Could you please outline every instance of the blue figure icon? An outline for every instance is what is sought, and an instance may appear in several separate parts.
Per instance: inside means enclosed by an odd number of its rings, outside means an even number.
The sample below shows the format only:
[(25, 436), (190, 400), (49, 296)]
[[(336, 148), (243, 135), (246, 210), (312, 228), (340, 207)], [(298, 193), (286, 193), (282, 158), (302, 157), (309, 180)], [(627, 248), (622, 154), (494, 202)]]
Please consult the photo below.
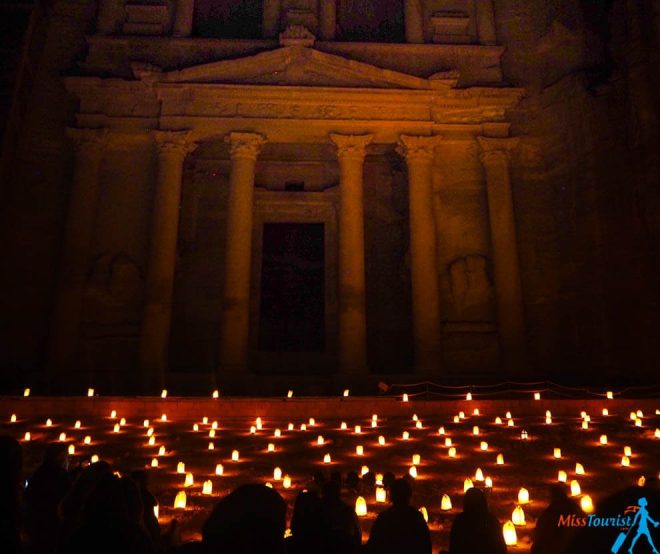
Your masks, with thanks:
[(638, 500), (639, 509), (634, 517), (631, 529), (637, 525), (636, 534), (633, 539), (628, 550), (629, 554), (634, 554), (633, 551), (634, 546), (642, 535), (646, 537), (649, 544), (652, 548), (654, 554), (659, 554), (654, 544), (649, 531), (648, 523), (650, 522), (656, 529), (659, 525), (659, 522), (653, 520), (650, 516), (646, 507), (648, 503), (646, 498), (643, 497)]

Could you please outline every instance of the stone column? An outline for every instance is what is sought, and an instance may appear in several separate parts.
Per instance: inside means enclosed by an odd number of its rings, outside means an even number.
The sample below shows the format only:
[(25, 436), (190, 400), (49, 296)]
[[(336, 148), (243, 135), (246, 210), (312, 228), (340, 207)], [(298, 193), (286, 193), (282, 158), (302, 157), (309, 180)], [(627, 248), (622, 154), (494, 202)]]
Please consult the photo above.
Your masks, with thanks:
[(481, 44), (488, 45), (495, 45), (497, 42), (495, 21), (493, 4), (493, 0), (476, 0), (476, 9), (477, 29), (478, 39)]
[(320, 0), (320, 14), (319, 35), (321, 40), (327, 41), (331, 41), (335, 39), (336, 32), (337, 12), (337, 0)]
[(345, 373), (367, 373), (366, 336), (365, 264), (364, 239), (363, 170), (366, 147), (372, 140), (373, 135), (344, 135), (331, 133), (329, 138), (336, 145), (340, 168), (339, 256), (339, 309), (338, 358), (340, 370)]
[(250, 298), (250, 286), (254, 184), (256, 159), (265, 140), (264, 136), (254, 133), (232, 132), (225, 139), (230, 145), (231, 166), (227, 215), (225, 274), (222, 314), (221, 365), (224, 371), (245, 371), (248, 365)]
[(264, 39), (277, 38), (279, 33), (280, 23), (281, 0), (263, 0), (262, 27), (262, 35)]
[(196, 144), (192, 141), (190, 131), (154, 131), (154, 137), (158, 154), (157, 180), (155, 186), (146, 282), (144, 311), (143, 315), (139, 359), (139, 363), (145, 387), (149, 390), (164, 386), (164, 375), (167, 368), (168, 349), (170, 333), (173, 289), (179, 221), (179, 209), (181, 194), (183, 164), (186, 156), (196, 148)]
[(491, 138), (477, 137), (481, 152), (481, 160), (485, 171), (493, 258), (499, 333), (504, 367), (508, 372), (517, 373), (525, 369), (525, 330), (522, 293), (514, 211), (510, 181), (509, 166), (510, 153), (518, 144), (518, 138)]
[(439, 308), (438, 264), (437, 260), (436, 229), (433, 212), (432, 169), (434, 149), (439, 137), (431, 136), (417, 136), (401, 135), (398, 150), (406, 159), (408, 169), (409, 187), (410, 255), (412, 290), (413, 325), (416, 371), (423, 373), (437, 373), (441, 363), (440, 356), (441, 322)]
[(107, 135), (107, 129), (69, 128), (66, 133), (74, 141), (75, 152), (73, 181), (70, 195), (61, 260), (58, 287), (56, 291), (49, 343), (49, 370), (70, 369), (75, 365), (79, 336), (79, 328), (82, 311), (83, 295), (91, 254), (99, 191), (100, 164)]
[(404, 0), (404, 9), (405, 29), (406, 41), (409, 43), (424, 43), (424, 21), (421, 0)]
[(189, 37), (192, 33), (193, 22), (194, 0), (177, 0), (175, 11), (175, 17), (173, 27), (173, 35), (177, 37)]

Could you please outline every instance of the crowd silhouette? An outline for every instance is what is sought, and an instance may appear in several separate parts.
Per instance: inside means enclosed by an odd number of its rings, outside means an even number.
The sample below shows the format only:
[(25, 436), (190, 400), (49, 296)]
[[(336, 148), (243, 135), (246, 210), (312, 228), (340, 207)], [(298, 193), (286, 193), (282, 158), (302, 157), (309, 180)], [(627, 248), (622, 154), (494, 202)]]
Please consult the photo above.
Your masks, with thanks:
[[(397, 479), (391, 472), (383, 476), (382, 485), (388, 492), (390, 506), (379, 513), (364, 544), (360, 524), (353, 507), (356, 496), (372, 494), (376, 485), (374, 474), (315, 474), (306, 487), (298, 493), (287, 533), (287, 503), (274, 489), (258, 484), (244, 484), (219, 500), (201, 529), (201, 541), (181, 543), (176, 519), (163, 531), (153, 511), (158, 502), (150, 490), (147, 471), (136, 471), (127, 476), (119, 476), (106, 461), (70, 468), (67, 448), (60, 444), (51, 444), (45, 449), (42, 465), (24, 482), (21, 445), (14, 439), (0, 436), (0, 550), (7, 554), (358, 554), (433, 554), (429, 528), (420, 511), (412, 505), (413, 481), (409, 476)], [(532, 554), (609, 554), (620, 528), (605, 529), (579, 528), (557, 525), (560, 517), (585, 515), (568, 495), (563, 484), (549, 487), (549, 504), (538, 519), (533, 534)], [(500, 522), (488, 508), (487, 494), (483, 489), (469, 488), (465, 494), (462, 512), (456, 515), (451, 527), (448, 549), (438, 554), (502, 554), (507, 552)], [(644, 521), (656, 525), (648, 510), (660, 508), (659, 479), (648, 479), (644, 487), (630, 487), (604, 500), (598, 507), (603, 514), (643, 509)], [(647, 525), (631, 536), (652, 539)]]

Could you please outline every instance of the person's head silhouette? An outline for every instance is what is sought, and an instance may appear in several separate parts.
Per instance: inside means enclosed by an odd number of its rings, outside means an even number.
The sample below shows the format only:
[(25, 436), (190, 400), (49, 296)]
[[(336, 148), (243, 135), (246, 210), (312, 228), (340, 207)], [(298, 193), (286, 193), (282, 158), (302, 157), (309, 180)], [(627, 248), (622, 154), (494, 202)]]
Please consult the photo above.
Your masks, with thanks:
[(643, 498), (638, 499), (638, 505), (642, 507), (644, 507), (648, 505), (648, 502), (646, 498), (645, 497), (641, 497)]
[(408, 482), (404, 479), (396, 479), (392, 484), (390, 494), (390, 498), (394, 506), (408, 506), (412, 496), (412, 488)]

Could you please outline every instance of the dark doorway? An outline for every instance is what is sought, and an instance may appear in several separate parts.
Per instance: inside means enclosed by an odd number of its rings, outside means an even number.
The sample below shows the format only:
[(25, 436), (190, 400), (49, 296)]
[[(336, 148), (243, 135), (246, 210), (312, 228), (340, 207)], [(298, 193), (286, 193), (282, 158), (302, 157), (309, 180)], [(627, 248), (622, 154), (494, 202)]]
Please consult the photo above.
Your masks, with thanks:
[(324, 225), (320, 223), (265, 223), (263, 229), (260, 313), (259, 322), (259, 350), (275, 352), (322, 352), (325, 348), (325, 270)]

